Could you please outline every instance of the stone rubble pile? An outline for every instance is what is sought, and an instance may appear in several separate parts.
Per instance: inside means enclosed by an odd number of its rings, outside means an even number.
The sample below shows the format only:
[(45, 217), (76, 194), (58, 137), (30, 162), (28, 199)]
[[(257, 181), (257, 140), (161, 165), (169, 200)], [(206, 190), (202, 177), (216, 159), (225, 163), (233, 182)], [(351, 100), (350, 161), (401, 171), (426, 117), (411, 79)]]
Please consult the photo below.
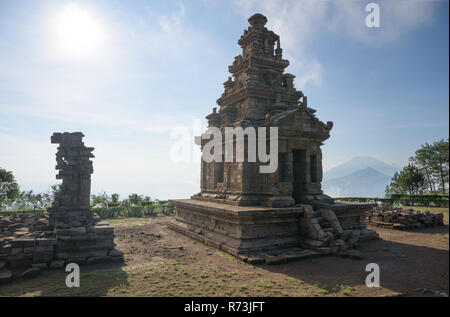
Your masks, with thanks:
[(17, 213), (6, 216), (0, 217), (0, 247), (3, 241), (14, 238), (28, 238), (49, 237), (53, 236), (53, 227), (49, 225), (48, 212), (28, 212), (26, 213)]
[[(7, 216), (0, 217), (0, 283), (8, 281), (12, 279), (13, 275), (6, 267), (13, 269), (25, 267), (28, 271), (30, 268), (37, 270), (50, 267), (58, 267), (58, 264), (54, 260), (54, 247), (56, 244), (56, 239), (52, 228), (49, 224), (47, 213), (38, 212), (34, 213), (19, 213)], [(26, 278), (30, 274), (24, 274)], [(59, 267), (62, 267), (63, 262)]]
[(385, 204), (373, 208), (368, 214), (367, 219), (368, 224), (380, 227), (384, 227), (394, 229), (409, 229), (427, 227), (440, 226), (444, 224), (443, 213), (432, 213), (428, 211), (422, 212), (411, 209), (406, 210), (398, 207), (395, 207)]

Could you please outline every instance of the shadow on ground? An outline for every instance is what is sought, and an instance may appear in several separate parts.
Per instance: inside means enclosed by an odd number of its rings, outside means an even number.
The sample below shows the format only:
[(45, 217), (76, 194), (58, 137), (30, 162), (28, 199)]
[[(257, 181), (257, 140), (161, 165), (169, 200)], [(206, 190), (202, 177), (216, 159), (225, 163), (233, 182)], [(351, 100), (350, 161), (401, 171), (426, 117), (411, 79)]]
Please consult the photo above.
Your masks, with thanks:
[(15, 279), (11, 282), (4, 285), (0, 285), (0, 296), (106, 296), (111, 290), (118, 290), (118, 292), (128, 286), (128, 274), (124, 269), (125, 263), (104, 263), (106, 264), (86, 265), (80, 265), (80, 287), (74, 287), (70, 288), (66, 286), (66, 278), (69, 273), (64, 271), (64, 268), (60, 269), (44, 270), (37, 276), (28, 278), (21, 278), (20, 273), (24, 270), (14, 270)]
[[(448, 294), (449, 268), (449, 254), (448, 250), (379, 239), (361, 244), (360, 249), (365, 258), (359, 260), (330, 256), (303, 261), (293, 262), (280, 265), (262, 265), (261, 268), (274, 273), (281, 273), (306, 282), (330, 290), (339, 285), (360, 285), (361, 295), (372, 296), (375, 290), (365, 286), (365, 279), (368, 274), (365, 270), (367, 263), (375, 263), (379, 265), (380, 271), (380, 283), (381, 287), (400, 294), (421, 295), (434, 294), (442, 292)], [(422, 229), (421, 233), (448, 233), (448, 225), (446, 231), (439, 229), (435, 232)]]
[(427, 227), (415, 229), (410, 229), (405, 232), (408, 232), (420, 233), (437, 234), (444, 234), (449, 233), (449, 226), (448, 224), (444, 224), (446, 225), (435, 227)]

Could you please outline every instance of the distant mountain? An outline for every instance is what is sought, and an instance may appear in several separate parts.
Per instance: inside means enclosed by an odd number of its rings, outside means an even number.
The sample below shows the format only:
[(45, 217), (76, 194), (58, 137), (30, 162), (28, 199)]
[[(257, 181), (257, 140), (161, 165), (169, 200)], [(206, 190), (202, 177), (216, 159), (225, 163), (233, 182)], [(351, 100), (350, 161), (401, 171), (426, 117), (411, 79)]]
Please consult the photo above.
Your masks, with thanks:
[(385, 187), (389, 184), (392, 177), (386, 175), (371, 167), (367, 167), (345, 176), (332, 179), (322, 182), (322, 188), (324, 193), (332, 197), (384, 197), (385, 193)]
[(367, 168), (371, 168), (391, 178), (395, 172), (400, 170), (398, 166), (391, 165), (371, 157), (356, 157), (328, 171), (324, 172), (323, 180), (326, 181), (347, 176), (356, 172)]

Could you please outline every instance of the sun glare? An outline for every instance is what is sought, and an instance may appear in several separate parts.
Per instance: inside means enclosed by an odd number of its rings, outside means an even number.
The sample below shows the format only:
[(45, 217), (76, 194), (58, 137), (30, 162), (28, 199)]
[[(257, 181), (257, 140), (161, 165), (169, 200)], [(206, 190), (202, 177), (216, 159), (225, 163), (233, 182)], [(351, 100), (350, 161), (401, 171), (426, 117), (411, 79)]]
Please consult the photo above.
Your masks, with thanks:
[(67, 4), (62, 11), (57, 14), (55, 20), (55, 27), (57, 43), (60, 51), (67, 57), (80, 58), (90, 57), (98, 54), (102, 46), (104, 37), (104, 33), (98, 19), (92, 13), (76, 4)]

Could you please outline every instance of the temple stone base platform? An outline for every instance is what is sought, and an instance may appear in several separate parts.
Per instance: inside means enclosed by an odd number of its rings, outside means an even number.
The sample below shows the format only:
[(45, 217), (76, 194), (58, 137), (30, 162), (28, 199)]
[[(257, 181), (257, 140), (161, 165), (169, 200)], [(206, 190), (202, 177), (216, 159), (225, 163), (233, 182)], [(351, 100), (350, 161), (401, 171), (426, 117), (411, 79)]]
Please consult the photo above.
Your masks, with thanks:
[(170, 224), (170, 228), (190, 236), (207, 244), (235, 255), (277, 248), (281, 246), (286, 247), (298, 247), (301, 243), (301, 238), (299, 234), (299, 220), (304, 211), (302, 207), (280, 208), (270, 208), (254, 206), (237, 206), (187, 199), (185, 200), (171, 200), (170, 203), (174, 205), (176, 209), (175, 221)]
[[(342, 204), (337, 206), (339, 218), (334, 223), (327, 213), (313, 209), (311, 205), (298, 205), (294, 207), (280, 208), (274, 208), (255, 206), (239, 206), (208, 202), (191, 199), (170, 200), (176, 209), (176, 215), (174, 220), (168, 224), (169, 228), (186, 235), (196, 240), (231, 254), (242, 260), (252, 263), (265, 262), (269, 264), (329, 254), (346, 252), (359, 241), (379, 237), (374, 231), (365, 228), (365, 212), (368, 206), (353, 206)], [(340, 218), (344, 225), (340, 227)]]

